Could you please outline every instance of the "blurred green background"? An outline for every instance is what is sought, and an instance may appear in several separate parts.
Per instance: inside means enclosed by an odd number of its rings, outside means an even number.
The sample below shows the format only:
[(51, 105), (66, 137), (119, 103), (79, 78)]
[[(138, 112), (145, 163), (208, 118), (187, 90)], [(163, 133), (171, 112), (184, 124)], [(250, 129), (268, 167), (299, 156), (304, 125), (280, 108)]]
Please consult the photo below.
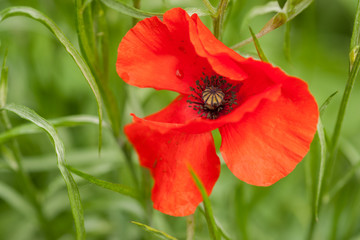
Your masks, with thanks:
[[(8, 47), (9, 86), (8, 103), (22, 104), (34, 110), (44, 118), (51, 119), (71, 115), (86, 114), (97, 115), (96, 102), (92, 92), (74, 61), (49, 31), (39, 23), (23, 17), (14, 17), (0, 23), (0, 61)], [(290, 52), (284, 51), (286, 25), (259, 39), (261, 46), (270, 62), (307, 82), (320, 106), (331, 93), (338, 92), (322, 116), (326, 132), (330, 137), (333, 131), (341, 98), (349, 72), (349, 48), (357, 2), (353, 0), (316, 0), (305, 11), (290, 22)], [(316, 136), (310, 152), (289, 176), (270, 187), (265, 188), (248, 185), (235, 178), (224, 164), (218, 181), (210, 198), (215, 216), (219, 224), (231, 239), (309, 239), (309, 233), (314, 211), (313, 207), (320, 162), (320, 147)], [(360, 239), (360, 172), (359, 168), (360, 154), (360, 85), (356, 83), (347, 108), (340, 139), (340, 148), (331, 179), (325, 179), (331, 188), (325, 190), (318, 221), (314, 226), (313, 239)], [(154, 210), (151, 220), (140, 204), (130, 198), (98, 187), (76, 177), (84, 207), (85, 225), (88, 239), (156, 239), (129, 221), (136, 221), (148, 224), (180, 239), (186, 239), (186, 219), (167, 216)], [(24, 167), (37, 189), (37, 195), (43, 204), (44, 214), (50, 221), (49, 226), (56, 239), (75, 239), (75, 231), (65, 185), (56, 165), (56, 158), (53, 147), (46, 134), (33, 134), (17, 137), (23, 158)], [(134, 186), (124, 155), (108, 128), (104, 128), (103, 149), (99, 157), (98, 152), (98, 128), (95, 124), (69, 128), (58, 128), (59, 133), (65, 145), (67, 161), (74, 167), (105, 180)], [(109, 30), (109, 82), (119, 103), (127, 90), (125, 108), (121, 117), (123, 125), (131, 121), (129, 114), (133, 112), (140, 116), (145, 116), (166, 106), (177, 95), (170, 92), (126, 86), (116, 74), (115, 65), (118, 45), (124, 35), (133, 25), (133, 19), (110, 8), (104, 7)], [(0, 239), (44, 239), (33, 214), (13, 193), (23, 194), (22, 186), (6, 161), (4, 152), (0, 152), (0, 234)], [(258, 32), (275, 13), (269, 13), (253, 17), (248, 15), (257, 7), (266, 5), (270, 1), (258, 0), (232, 0), (229, 5), (222, 40), (226, 45), (231, 46), (251, 36), (247, 26)], [(78, 49), (74, 1), (36, 0), (0, 0), (0, 10), (12, 6), (30, 6), (44, 13), (54, 21)], [(206, 9), (201, 0), (142, 0), (140, 9), (152, 12), (163, 12), (174, 7)], [(198, 210), (195, 214), (196, 228), (195, 239), (209, 239), (206, 221)], [(237, 51), (244, 56), (257, 56), (254, 45), (250, 43)], [(26, 122), (9, 113), (12, 124), (16, 126)], [(137, 175), (141, 172), (134, 152), (130, 155), (135, 160)], [(211, 30), (210, 16), (203, 16), (203, 20)], [(219, 134), (214, 132), (218, 148), (221, 140)], [(334, 186), (340, 186), (339, 191), (332, 191)], [(132, 1), (127, 0), (127, 4), (132, 5)]]

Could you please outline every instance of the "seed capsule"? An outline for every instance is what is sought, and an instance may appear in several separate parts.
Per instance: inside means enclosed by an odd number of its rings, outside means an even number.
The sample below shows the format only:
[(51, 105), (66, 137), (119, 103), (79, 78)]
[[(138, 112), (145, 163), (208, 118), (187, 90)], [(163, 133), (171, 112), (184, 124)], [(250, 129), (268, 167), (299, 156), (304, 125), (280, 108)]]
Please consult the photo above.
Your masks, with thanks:
[(213, 110), (222, 105), (225, 95), (218, 87), (210, 86), (211, 87), (206, 87), (206, 88), (202, 93), (202, 99), (204, 102), (205, 106), (209, 109)]

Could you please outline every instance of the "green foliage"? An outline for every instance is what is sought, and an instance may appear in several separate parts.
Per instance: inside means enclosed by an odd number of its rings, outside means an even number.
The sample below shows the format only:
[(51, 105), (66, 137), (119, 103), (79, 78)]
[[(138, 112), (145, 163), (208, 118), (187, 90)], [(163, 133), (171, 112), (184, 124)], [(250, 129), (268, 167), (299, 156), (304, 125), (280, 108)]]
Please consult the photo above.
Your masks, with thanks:
[(249, 28), (250, 32), (253, 39), (254, 44), (256, 48), (258, 55), (262, 61), (267, 62), (268, 62), (268, 61), (264, 53), (256, 36), (250, 26)]
[(119, 0), (101, 0), (104, 4), (113, 9), (123, 14), (136, 18), (141, 19), (149, 17), (156, 16), (160, 17), (163, 15), (159, 13), (151, 13), (140, 10), (130, 6)]
[(102, 125), (102, 106), (100, 93), (98, 87), (90, 70), (83, 58), (58, 27), (52, 20), (40, 12), (34, 9), (26, 7), (12, 7), (5, 9), (0, 12), (0, 23), (7, 18), (17, 16), (25, 16), (33, 19), (41, 23), (49, 29), (55, 36), (74, 60), (82, 72), (93, 92), (96, 98), (98, 107), (99, 121), (99, 148), (101, 147)]
[(90, 175), (80, 171), (70, 166), (66, 167), (72, 172), (86, 180), (98, 186), (124, 195), (129, 196), (138, 200), (140, 197), (138, 193), (134, 190), (126, 186), (119, 184), (117, 184), (101, 180)]
[(208, 197), (208, 192), (207, 194), (206, 190), (201, 181), (191, 167), (189, 167), (189, 170), (195, 183), (199, 190), (202, 196), (205, 210), (205, 214), (206, 220), (208, 224), (210, 235), (212, 239), (216, 240), (220, 239), (220, 235), (216, 224), (215, 221), (212, 210), (210, 201)]
[[(204, 208), (200, 205), (188, 230), (193, 230), (194, 239), (277, 239), (355, 239), (359, 237), (360, 205), (360, 140), (359, 87), (355, 82), (358, 78), (360, 59), (359, 55), (360, 7), (357, 1), (296, 0), (278, 1), (212, 0), (182, 1), (82, 0), (70, 1), (0, 0), (0, 60), (1, 64), (0, 89), (0, 231), (0, 239), (79, 239), (85, 238), (85, 225), (87, 239), (191, 239), (191, 234), (186, 235), (186, 219), (171, 217), (153, 210), (149, 194), (153, 185), (149, 172), (141, 170), (136, 155), (123, 133), (122, 127), (131, 121), (130, 112), (144, 116), (162, 109), (176, 96), (171, 92), (136, 88), (124, 84), (117, 75), (115, 65), (118, 45), (125, 33), (140, 19), (157, 16), (161, 19), (164, 12), (172, 7), (182, 7), (190, 13), (197, 13), (208, 27), (227, 45), (233, 45), (242, 56), (258, 56), (266, 62), (264, 51), (272, 64), (305, 81), (321, 106), (317, 135), (308, 155), (289, 176), (266, 188), (251, 186), (235, 178), (222, 161), (220, 177), (211, 194), (211, 203), (199, 179), (192, 173), (204, 199)], [(102, 152), (98, 153), (99, 136), (103, 136)], [(221, 136), (215, 134), (216, 141), (220, 146)], [(102, 111), (107, 112), (106, 121), (102, 120)], [(18, 114), (20, 118), (8, 113), (9, 111)], [(50, 136), (52, 145), (43, 132)], [(250, 25), (256, 34), (248, 31)], [(76, 174), (76, 184), (71, 174)], [(24, 3), (28, 7), (18, 7)]]
[(135, 221), (132, 221), (130, 222), (140, 227), (146, 231), (157, 237), (157, 239), (171, 240), (175, 240), (177, 239), (163, 232), (153, 228), (145, 224), (140, 223)]
[(76, 228), (77, 235), (77, 239), (85, 239), (85, 232), (83, 210), (78, 188), (70, 172), (66, 168), (65, 152), (63, 143), (59, 137), (54, 127), (43, 118), (38, 115), (33, 111), (24, 106), (12, 104), (10, 104), (3, 107), (2, 109), (12, 112), (16, 114), (20, 117), (25, 119), (33, 123), (44, 130), (49, 136), (54, 145), (57, 158), (57, 164), (60, 171), (63, 177), (67, 187), (70, 203), (72, 210)]
[(0, 73), (1, 73), (0, 78), (0, 107), (3, 107), (6, 103), (8, 88), (8, 69), (6, 65), (7, 52), (6, 52), (4, 57), (3, 62)]

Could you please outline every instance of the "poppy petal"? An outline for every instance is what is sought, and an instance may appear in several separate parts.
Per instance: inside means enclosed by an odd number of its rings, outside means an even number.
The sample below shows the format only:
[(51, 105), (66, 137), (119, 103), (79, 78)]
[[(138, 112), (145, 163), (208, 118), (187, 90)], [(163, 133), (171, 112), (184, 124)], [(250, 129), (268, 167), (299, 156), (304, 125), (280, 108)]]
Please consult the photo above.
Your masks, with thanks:
[[(185, 11), (179, 8), (175, 8), (166, 12), (163, 17), (163, 22), (156, 17), (148, 18), (141, 21), (126, 34), (119, 45), (116, 67), (119, 75), (126, 83), (140, 87), (151, 87), (157, 89), (165, 89), (175, 91), (184, 94), (191, 94), (190, 87), (205, 74), (210, 75), (214, 74), (214, 71), (221, 75), (228, 77), (234, 80), (242, 80), (247, 76), (235, 62), (243, 58), (217, 40), (195, 15), (192, 19)], [(210, 38), (212, 43), (216, 48), (211, 52), (208, 43), (204, 46), (205, 38)]]
[(215, 120), (211, 120), (201, 117), (196, 111), (189, 107), (189, 103), (187, 101), (187, 96), (181, 95), (177, 97), (174, 101), (162, 110), (143, 119), (132, 114), (134, 121), (139, 123), (141, 122), (154, 128), (162, 129), (170, 129), (193, 134), (201, 133), (211, 131), (229, 123), (238, 122), (246, 113), (254, 111), (261, 102), (261, 101), (266, 100), (274, 101), (281, 95), (281, 85), (275, 85), (262, 92), (256, 95), (248, 97), (241, 106), (235, 109), (229, 114)]
[(276, 101), (263, 101), (256, 110), (246, 115), (240, 122), (225, 125), (219, 129), (222, 137), (222, 144), (220, 150), (227, 165), (234, 175), (240, 179), (250, 184), (261, 186), (267, 186), (272, 184), (289, 174), (308, 152), (312, 140), (316, 131), (316, 127), (318, 119), (318, 107), (313, 97), (309, 92), (306, 83), (299, 79), (286, 76), (280, 69), (274, 68), (270, 68), (268, 64), (264, 64), (258, 71), (262, 71), (267, 74), (271, 73), (275, 80), (282, 84), (281, 95)]
[(214, 142), (210, 132), (199, 134), (187, 134), (171, 130), (160, 132), (141, 123), (133, 123), (125, 126), (125, 133), (135, 148), (140, 158), (140, 162), (142, 166), (150, 169), (155, 182), (152, 192), (152, 199), (154, 204), (154, 208), (164, 213), (175, 216), (185, 216), (193, 213), (200, 202), (202, 202), (202, 197), (193, 180), (187, 167), (191, 166), (204, 185), (209, 195), (215, 183), (219, 176), (220, 170), (220, 162), (215, 150)]
[(210, 64), (216, 73), (220, 75), (236, 81), (237, 80), (243, 80), (246, 76), (246, 74), (241, 67), (240, 63), (246, 60), (246, 59), (228, 47), (223, 43), (216, 38), (208, 28), (204, 25), (196, 13), (191, 17), (195, 23), (194, 25), (190, 25), (190, 37), (193, 44), (198, 54), (203, 57), (207, 58)]

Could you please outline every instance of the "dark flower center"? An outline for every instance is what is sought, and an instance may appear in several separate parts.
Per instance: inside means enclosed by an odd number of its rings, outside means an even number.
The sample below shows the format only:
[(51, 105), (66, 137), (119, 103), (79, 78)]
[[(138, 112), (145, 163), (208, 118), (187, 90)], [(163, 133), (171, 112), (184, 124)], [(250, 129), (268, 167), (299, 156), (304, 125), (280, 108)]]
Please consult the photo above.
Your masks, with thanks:
[(233, 108), (233, 105), (237, 105), (237, 99), (236, 94), (239, 90), (241, 84), (235, 85), (228, 83), (224, 77), (216, 75), (211, 76), (210, 78), (204, 74), (205, 77), (200, 80), (196, 80), (196, 88), (190, 87), (190, 89), (194, 94), (189, 95), (188, 103), (190, 103), (189, 107), (192, 107), (202, 117), (213, 120), (218, 118), (219, 116), (227, 114), (231, 112)]

